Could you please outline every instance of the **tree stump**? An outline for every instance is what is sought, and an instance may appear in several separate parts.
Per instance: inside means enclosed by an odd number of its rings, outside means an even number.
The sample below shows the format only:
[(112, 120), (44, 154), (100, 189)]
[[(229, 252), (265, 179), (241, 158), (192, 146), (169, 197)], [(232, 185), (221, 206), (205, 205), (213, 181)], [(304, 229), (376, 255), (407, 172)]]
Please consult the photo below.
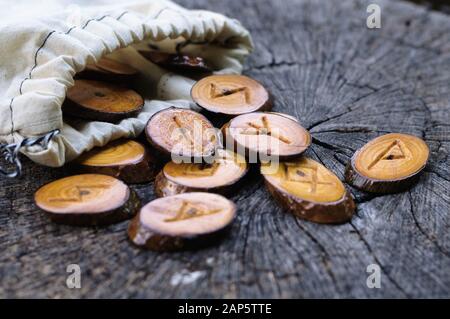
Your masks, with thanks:
[[(287, 113), (298, 118), (301, 125), (310, 130), (314, 142), (306, 155), (322, 163), (343, 181), (346, 166), (354, 152), (370, 140), (384, 133), (397, 132), (415, 135), (424, 139), (430, 148), (430, 159), (417, 184), (405, 192), (385, 195), (369, 194), (350, 187), (357, 204), (357, 212), (350, 222), (342, 225), (321, 225), (298, 219), (278, 206), (264, 187), (262, 178), (255, 174), (232, 199), (237, 205), (237, 216), (226, 239), (216, 246), (197, 251), (162, 253), (141, 250), (130, 244), (127, 238), (128, 221), (98, 229), (53, 225), (33, 205), (33, 193), (42, 184), (67, 175), (66, 169), (44, 168), (24, 160), (24, 177), (19, 180), (0, 179), (0, 297), (149, 297), (154, 298), (277, 297), (450, 297), (450, 156), (450, 16), (402, 1), (380, 1), (382, 29), (367, 29), (366, 24), (368, 1), (359, 0), (325, 1), (307, 0), (261, 1), (179, 0), (180, 4), (193, 8), (218, 11), (240, 20), (253, 34), (256, 50), (247, 62), (244, 74), (253, 77), (267, 87), (274, 97), (273, 111)], [(77, 263), (82, 271), (82, 289), (68, 289), (66, 266)], [(371, 263), (379, 265), (381, 273), (381, 289), (368, 289), (366, 282)], [(144, 204), (155, 198), (152, 184), (132, 186)], [(179, 280), (187, 277), (196, 281)]]

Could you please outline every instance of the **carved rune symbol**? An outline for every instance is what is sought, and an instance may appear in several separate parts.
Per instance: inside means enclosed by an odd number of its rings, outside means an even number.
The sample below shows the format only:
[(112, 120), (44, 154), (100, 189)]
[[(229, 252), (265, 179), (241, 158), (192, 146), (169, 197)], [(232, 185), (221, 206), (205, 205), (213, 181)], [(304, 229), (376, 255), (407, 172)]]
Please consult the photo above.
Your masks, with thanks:
[(310, 192), (315, 193), (318, 185), (336, 185), (332, 182), (326, 182), (318, 180), (317, 167), (315, 166), (299, 166), (294, 163), (284, 163), (284, 175), (286, 180), (290, 182), (299, 183), (305, 183), (310, 185)]
[(191, 133), (183, 124), (177, 116), (174, 116), (173, 119), (177, 127), (181, 133), (181, 136), (186, 140), (187, 140), (190, 145), (192, 145), (194, 144), (194, 140), (192, 138)]
[(245, 103), (249, 103), (250, 101), (250, 93), (248, 88), (246, 87), (240, 87), (232, 89), (223, 88), (219, 89), (217, 87), (215, 84), (211, 83), (210, 86), (210, 98), (213, 99), (219, 98), (232, 95), (235, 94), (239, 94), (244, 97)]
[(88, 195), (91, 193), (91, 189), (95, 188), (100, 189), (106, 189), (110, 187), (110, 185), (108, 184), (96, 184), (94, 185), (86, 185), (80, 186), (76, 185), (75, 188), (77, 192), (74, 196), (75, 197), (61, 198), (63, 197), (51, 198), (48, 200), (51, 202), (82, 202), (83, 200), (83, 196)]
[(184, 200), (180, 208), (174, 217), (163, 220), (166, 222), (174, 222), (193, 218), (198, 217), (209, 215), (217, 213), (221, 211), (221, 209), (214, 209), (210, 210), (201, 206), (201, 204), (196, 204), (185, 201)]
[(386, 149), (377, 156), (375, 158), (370, 164), (367, 169), (372, 169), (375, 165), (381, 161), (390, 160), (404, 159), (406, 158), (404, 150), (404, 146), (402, 146), (400, 140), (394, 140)]
[(232, 155), (226, 153), (217, 158), (216, 156), (215, 162), (211, 164), (206, 163), (186, 165), (183, 168), (183, 174), (189, 176), (200, 176), (202, 177), (207, 176), (211, 176), (215, 174), (221, 164), (226, 165), (237, 161), (236, 157)]
[(272, 136), (277, 139), (287, 144), (291, 144), (291, 141), (286, 137), (273, 131), (270, 127), (269, 121), (268, 120), (266, 116), (262, 116), (261, 120), (262, 124), (262, 125), (254, 123), (255, 122), (249, 122), (246, 124), (250, 126), (250, 128), (244, 129), (241, 133), (241, 134), (248, 135), (263, 135)]

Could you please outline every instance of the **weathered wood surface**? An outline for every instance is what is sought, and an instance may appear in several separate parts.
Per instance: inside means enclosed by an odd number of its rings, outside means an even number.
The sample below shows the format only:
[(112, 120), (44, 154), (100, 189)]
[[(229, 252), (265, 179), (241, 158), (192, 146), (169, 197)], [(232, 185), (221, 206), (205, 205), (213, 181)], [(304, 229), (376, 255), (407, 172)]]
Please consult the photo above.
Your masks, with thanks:
[[(160, 253), (142, 251), (130, 245), (126, 233), (127, 221), (104, 229), (74, 228), (52, 224), (33, 204), (32, 195), (39, 185), (66, 174), (65, 170), (43, 168), (26, 161), (22, 180), (0, 180), (0, 297), (257, 297), (450, 297), (450, 125), (450, 17), (404, 2), (382, 1), (382, 29), (370, 30), (365, 27), (367, 1), (349, 0), (338, 1), (266, 0), (251, 1), (185, 0), (180, 2), (188, 7), (215, 10), (239, 19), (253, 33), (256, 49), (247, 64), (245, 73), (263, 82), (275, 96), (275, 110), (297, 116), (303, 125), (311, 130), (314, 142), (308, 154), (322, 162), (342, 179), (345, 165), (355, 150), (379, 134), (398, 131), (422, 136), (431, 148), (431, 160), (418, 184), (409, 191), (394, 195), (374, 196), (351, 189), (358, 203), (358, 213), (350, 223), (338, 226), (319, 225), (296, 219), (279, 208), (265, 190), (260, 177), (249, 180), (240, 193), (231, 198), (238, 204), (238, 215), (229, 237), (216, 247), (194, 252)], [(80, 264), (82, 272), (82, 288), (69, 290), (65, 285), (67, 264)], [(381, 266), (381, 289), (368, 289), (366, 267), (373, 262)], [(145, 202), (154, 198), (152, 184), (134, 187)]]

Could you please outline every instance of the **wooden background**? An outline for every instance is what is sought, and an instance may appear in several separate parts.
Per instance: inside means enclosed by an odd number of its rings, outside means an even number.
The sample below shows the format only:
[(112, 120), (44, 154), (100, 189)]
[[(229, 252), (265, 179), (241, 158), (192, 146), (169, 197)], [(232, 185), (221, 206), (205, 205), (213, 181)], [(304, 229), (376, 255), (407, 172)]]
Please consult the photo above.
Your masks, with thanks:
[[(342, 178), (345, 165), (355, 150), (372, 138), (387, 132), (404, 132), (423, 137), (431, 148), (431, 159), (419, 183), (408, 192), (383, 196), (370, 195), (351, 189), (358, 203), (358, 212), (351, 222), (340, 226), (319, 225), (296, 219), (281, 210), (272, 200), (259, 177), (253, 177), (233, 199), (238, 205), (238, 216), (228, 237), (218, 246), (198, 251), (171, 253), (156, 253), (139, 250), (128, 243), (126, 232), (127, 222), (104, 228), (74, 228), (52, 224), (33, 204), (32, 195), (41, 184), (65, 175), (65, 170), (39, 167), (26, 160), (23, 179), (17, 180), (0, 179), (0, 297), (162, 297), (166, 298), (229, 297), (282, 297), (450, 297), (450, 159), (450, 16), (400, 1), (376, 1), (382, 5), (382, 29), (370, 30), (365, 27), (367, 1), (351, 0), (332, 1), (296, 0), (270, 1), (181, 0), (186, 7), (214, 10), (239, 19), (253, 33), (256, 49), (246, 65), (245, 73), (263, 82), (275, 96), (275, 109), (295, 116), (312, 132), (314, 143), (307, 155), (318, 159)], [(66, 288), (66, 266), (72, 263), (80, 264), (82, 271), (82, 289)], [(368, 289), (366, 267), (373, 262), (381, 266), (381, 289)], [(154, 198), (152, 185), (135, 186), (144, 203)]]

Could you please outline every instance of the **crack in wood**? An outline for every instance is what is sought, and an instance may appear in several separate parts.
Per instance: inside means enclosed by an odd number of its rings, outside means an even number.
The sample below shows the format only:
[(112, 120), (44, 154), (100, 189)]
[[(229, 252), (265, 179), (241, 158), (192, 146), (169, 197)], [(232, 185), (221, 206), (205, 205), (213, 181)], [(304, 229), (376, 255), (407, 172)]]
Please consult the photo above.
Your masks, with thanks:
[(412, 298), (411, 297), (398, 283), (386, 270), (386, 268), (381, 262), (377, 256), (372, 249), (370, 245), (367, 241), (362, 235), (359, 230), (354, 224), (353, 222), (350, 222), (350, 224), (353, 228), (360, 239), (363, 243), (367, 250), (370, 254), (374, 260), (375, 262), (393, 285), (402, 293), (408, 298)]
[(436, 239), (437, 238), (433, 235), (428, 234), (420, 225), (416, 215), (413, 203), (413, 198), (412, 194), (410, 189), (410, 191), (408, 191), (408, 197), (410, 204), (410, 211), (415, 225), (422, 235), (426, 237), (437, 249), (440, 253), (442, 253), (445, 257), (450, 258), (450, 252), (449, 252), (442, 247)]

